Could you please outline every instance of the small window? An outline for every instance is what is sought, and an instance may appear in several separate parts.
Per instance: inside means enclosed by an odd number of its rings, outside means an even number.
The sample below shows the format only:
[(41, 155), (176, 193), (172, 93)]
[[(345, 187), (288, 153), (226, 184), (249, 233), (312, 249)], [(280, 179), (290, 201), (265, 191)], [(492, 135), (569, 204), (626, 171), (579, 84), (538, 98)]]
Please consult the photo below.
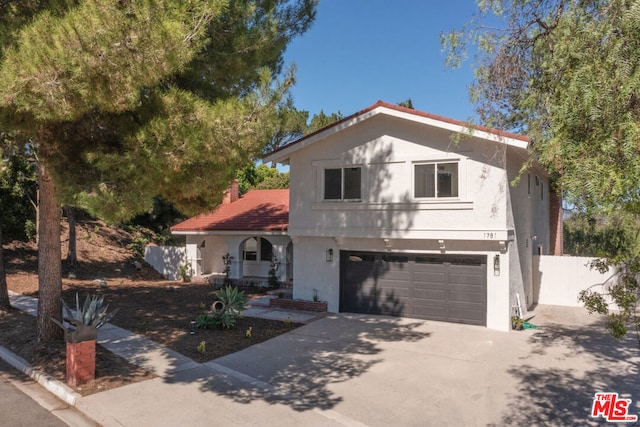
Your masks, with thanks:
[(544, 184), (545, 183), (541, 182), (541, 191), (540, 196), (541, 194), (541, 200), (544, 200)]
[(257, 261), (257, 238), (250, 238), (245, 241), (243, 251), (243, 259), (246, 261)]
[(361, 199), (361, 167), (351, 167), (347, 168), (324, 169), (324, 200), (357, 200)]
[(243, 251), (243, 261), (271, 261), (273, 256), (273, 247), (271, 243), (266, 239), (261, 238), (257, 237), (253, 237), (248, 239), (244, 242)]
[(531, 176), (529, 173), (527, 176), (528, 193), (530, 196), (531, 194)]
[(414, 166), (414, 197), (419, 198), (441, 198), (458, 197), (459, 193), (458, 188), (458, 162), (444, 163), (420, 164)]

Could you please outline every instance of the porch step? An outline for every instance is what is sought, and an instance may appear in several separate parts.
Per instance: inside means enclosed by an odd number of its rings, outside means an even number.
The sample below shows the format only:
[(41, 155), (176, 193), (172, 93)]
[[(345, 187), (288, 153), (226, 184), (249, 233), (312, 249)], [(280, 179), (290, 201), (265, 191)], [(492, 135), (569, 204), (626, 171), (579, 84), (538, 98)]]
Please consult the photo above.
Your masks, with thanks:
[(249, 300), (246, 305), (248, 307), (268, 307), (270, 306), (269, 299), (273, 299), (278, 297), (275, 295), (263, 295), (265, 296), (256, 297)]
[(274, 289), (267, 291), (267, 295), (271, 295), (276, 297), (280, 297), (281, 293), (284, 298), (290, 298), (292, 297), (293, 289), (291, 288), (277, 288), (279, 289)]

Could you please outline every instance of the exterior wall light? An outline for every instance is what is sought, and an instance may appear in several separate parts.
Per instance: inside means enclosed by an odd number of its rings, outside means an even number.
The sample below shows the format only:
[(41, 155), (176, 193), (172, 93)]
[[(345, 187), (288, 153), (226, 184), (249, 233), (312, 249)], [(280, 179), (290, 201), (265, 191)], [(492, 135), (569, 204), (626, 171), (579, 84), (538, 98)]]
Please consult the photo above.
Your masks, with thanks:
[(494, 272), (494, 276), (500, 276), (500, 256), (495, 254), (493, 264)]
[(327, 249), (326, 252), (326, 262), (332, 262), (333, 260), (333, 249)]

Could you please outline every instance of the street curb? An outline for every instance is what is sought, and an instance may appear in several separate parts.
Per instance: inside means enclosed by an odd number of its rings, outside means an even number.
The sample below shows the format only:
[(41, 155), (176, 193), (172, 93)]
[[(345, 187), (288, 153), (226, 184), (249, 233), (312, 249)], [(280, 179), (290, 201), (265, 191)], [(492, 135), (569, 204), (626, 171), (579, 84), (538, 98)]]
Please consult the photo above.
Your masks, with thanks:
[(75, 392), (68, 386), (47, 374), (43, 372), (34, 369), (23, 359), (7, 349), (3, 346), (0, 346), (0, 358), (1, 358), (15, 368), (28, 376), (41, 385), (47, 390), (69, 405), (74, 407), (81, 397), (81, 395)]

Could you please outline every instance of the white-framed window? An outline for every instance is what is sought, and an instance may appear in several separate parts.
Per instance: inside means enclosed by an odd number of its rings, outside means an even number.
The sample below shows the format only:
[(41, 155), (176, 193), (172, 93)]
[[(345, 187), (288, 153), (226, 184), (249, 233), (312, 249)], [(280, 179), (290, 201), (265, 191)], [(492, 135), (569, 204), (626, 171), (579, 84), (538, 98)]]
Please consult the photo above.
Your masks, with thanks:
[(273, 248), (271, 243), (266, 239), (258, 237), (251, 237), (244, 242), (243, 249), (243, 261), (271, 261), (273, 254)]
[(362, 168), (358, 166), (352, 167), (330, 168), (324, 168), (324, 200), (361, 200)]
[(459, 162), (444, 161), (442, 162), (437, 162), (414, 164), (414, 198), (454, 198), (459, 197)]

